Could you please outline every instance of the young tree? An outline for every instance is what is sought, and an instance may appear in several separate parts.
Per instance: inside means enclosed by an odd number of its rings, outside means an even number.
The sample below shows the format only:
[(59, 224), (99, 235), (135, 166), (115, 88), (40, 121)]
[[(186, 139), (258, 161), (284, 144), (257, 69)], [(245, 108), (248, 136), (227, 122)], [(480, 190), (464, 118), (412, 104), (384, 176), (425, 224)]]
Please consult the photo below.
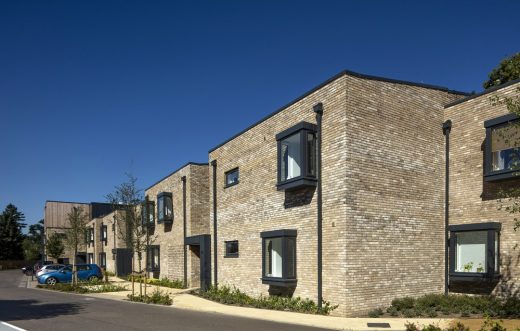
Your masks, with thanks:
[(43, 256), (43, 252), (44, 220), (42, 219), (37, 223), (29, 226), (29, 231), (26, 237), (23, 242), (23, 247), (25, 259), (29, 261), (33, 261), (38, 260)]
[(486, 89), (503, 84), (516, 79), (520, 78), (520, 52), (501, 61), (499, 65), (491, 71), (489, 75), (489, 79), (483, 83), (483, 87)]
[(25, 218), (24, 214), (18, 211), (17, 207), (12, 204), (8, 204), (3, 212), (0, 216), (0, 260), (10, 260), (23, 259), (23, 254), (22, 243), (24, 239), (24, 235), (22, 234), (22, 230), (26, 225), (24, 222)]
[[(143, 221), (141, 215), (141, 207), (143, 200), (142, 191), (136, 187), (137, 178), (130, 174), (127, 174), (128, 180), (120, 185), (116, 186), (114, 191), (106, 196), (107, 201), (111, 203), (115, 211), (115, 221), (119, 237), (126, 243), (127, 247), (132, 249), (134, 253), (134, 259), (137, 254), (137, 272), (143, 273), (143, 255), (149, 250), (149, 245), (153, 242), (155, 238), (149, 235), (148, 227), (143, 225)], [(132, 270), (132, 274), (136, 271), (133, 263)], [(140, 286), (140, 295), (142, 295), (142, 286)]]
[(48, 238), (46, 245), (46, 248), (47, 254), (51, 257), (56, 260), (61, 256), (63, 255), (65, 247), (59, 234), (55, 233)]
[(66, 239), (65, 241), (68, 248), (73, 251), (74, 256), (73, 259), (73, 285), (77, 285), (77, 255), (80, 245), (85, 242), (86, 223), (88, 220), (88, 216), (85, 212), (82, 207), (73, 207), (70, 213), (68, 213), (67, 218), (69, 223), (69, 227), (66, 231)]
[[(500, 192), (499, 209), (504, 210), (514, 216), (514, 231), (518, 230), (520, 227), (520, 187), (516, 186), (517, 187), (511, 187)], [(516, 114), (520, 119), (520, 87), (516, 91), (516, 95), (509, 97), (494, 97), (490, 98), (493, 105), (505, 105), (510, 113)], [(504, 134), (498, 137), (513, 146), (520, 146), (520, 139), (515, 132), (520, 132), (520, 121), (511, 122), (513, 129), (510, 134)], [(513, 159), (512, 166), (512, 170), (520, 170), (520, 160), (517, 155), (520, 155), (520, 147), (516, 147)], [(518, 171), (517, 175), (520, 175)]]

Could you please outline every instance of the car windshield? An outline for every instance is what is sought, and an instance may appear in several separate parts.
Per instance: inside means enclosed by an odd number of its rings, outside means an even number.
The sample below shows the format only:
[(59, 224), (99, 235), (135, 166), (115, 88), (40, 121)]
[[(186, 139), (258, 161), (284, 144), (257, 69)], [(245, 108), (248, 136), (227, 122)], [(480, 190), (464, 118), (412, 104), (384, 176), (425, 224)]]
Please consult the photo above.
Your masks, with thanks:
[(69, 266), (68, 266), (61, 268), (60, 271), (64, 271), (71, 272), (72, 270), (73, 269)]

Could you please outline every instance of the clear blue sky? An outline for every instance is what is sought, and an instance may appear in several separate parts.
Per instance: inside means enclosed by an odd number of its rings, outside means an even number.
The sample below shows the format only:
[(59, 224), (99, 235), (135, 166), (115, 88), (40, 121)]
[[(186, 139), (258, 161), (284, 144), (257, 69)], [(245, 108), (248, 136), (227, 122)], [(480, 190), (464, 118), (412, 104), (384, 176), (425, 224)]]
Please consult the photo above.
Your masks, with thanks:
[(206, 162), (208, 150), (323, 81), (344, 69), (375, 75), (438, 85), (464, 91), (479, 91), (490, 70), (502, 59), (519, 51), (520, 1), (230, 1), (12, 1), (0, 1), (0, 210), (11, 201), (25, 213), (29, 224), (43, 218), (44, 200), (104, 201), (104, 196), (125, 179), (124, 173), (130, 171), (139, 178), (138, 185), (145, 188), (188, 161)]

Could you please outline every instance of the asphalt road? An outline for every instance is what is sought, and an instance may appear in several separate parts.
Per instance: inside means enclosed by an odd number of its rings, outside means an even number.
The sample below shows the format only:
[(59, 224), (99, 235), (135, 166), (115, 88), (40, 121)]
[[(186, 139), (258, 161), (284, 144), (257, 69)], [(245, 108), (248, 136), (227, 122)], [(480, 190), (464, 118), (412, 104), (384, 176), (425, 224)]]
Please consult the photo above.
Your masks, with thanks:
[(134, 303), (87, 297), (86, 296), (26, 288), (25, 276), (18, 270), (0, 271), (0, 331), (9, 330), (15, 330), (2, 322), (27, 330), (85, 330), (94, 331), (109, 330), (113, 331), (118, 330), (245, 330), (249, 331), (264, 330), (325, 330), (294, 325), (275, 323), (270, 321), (242, 318), (225, 315), (184, 310), (167, 307)]

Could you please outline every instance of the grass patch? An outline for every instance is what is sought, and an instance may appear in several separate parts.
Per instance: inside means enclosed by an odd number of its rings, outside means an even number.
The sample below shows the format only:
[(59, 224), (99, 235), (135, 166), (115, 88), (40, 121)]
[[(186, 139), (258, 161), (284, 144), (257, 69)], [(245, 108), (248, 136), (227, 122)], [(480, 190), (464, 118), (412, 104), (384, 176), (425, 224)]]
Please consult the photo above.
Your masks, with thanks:
[(42, 288), (52, 290), (64, 292), (69, 292), (82, 294), (91, 293), (98, 293), (115, 292), (128, 290), (122, 286), (104, 283), (97, 284), (93, 282), (83, 283), (84, 282), (74, 285), (71, 283), (58, 283), (54, 285), (37, 285), (38, 288)]
[(206, 291), (197, 292), (200, 296), (207, 299), (225, 304), (253, 307), (256, 308), (277, 310), (316, 314), (328, 315), (332, 311), (338, 307), (337, 305), (333, 306), (330, 302), (324, 301), (321, 308), (318, 307), (315, 302), (309, 299), (302, 299), (299, 297), (293, 298), (277, 296), (262, 296), (255, 298), (249, 296), (238, 289), (225, 286), (221, 286), (217, 287), (211, 287)]
[(171, 305), (173, 301), (169, 294), (163, 292), (157, 289), (150, 295), (136, 295), (128, 294), (127, 296), (130, 301), (147, 303), (148, 304), (152, 304)]

